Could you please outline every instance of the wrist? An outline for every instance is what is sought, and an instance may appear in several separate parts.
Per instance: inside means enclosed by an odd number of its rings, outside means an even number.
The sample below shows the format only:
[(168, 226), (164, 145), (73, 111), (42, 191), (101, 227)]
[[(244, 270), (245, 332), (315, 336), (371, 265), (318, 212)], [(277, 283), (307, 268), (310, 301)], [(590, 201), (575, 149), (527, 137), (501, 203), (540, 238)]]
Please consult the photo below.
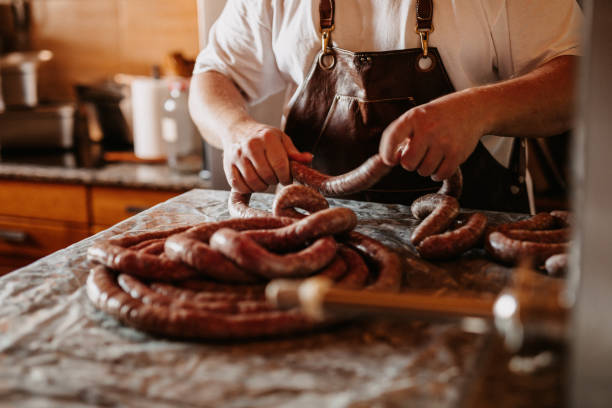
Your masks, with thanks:
[(226, 125), (224, 132), (225, 136), (222, 141), (224, 149), (229, 145), (239, 142), (245, 139), (250, 135), (253, 134), (253, 129), (260, 124), (247, 114), (246, 113), (237, 115)]

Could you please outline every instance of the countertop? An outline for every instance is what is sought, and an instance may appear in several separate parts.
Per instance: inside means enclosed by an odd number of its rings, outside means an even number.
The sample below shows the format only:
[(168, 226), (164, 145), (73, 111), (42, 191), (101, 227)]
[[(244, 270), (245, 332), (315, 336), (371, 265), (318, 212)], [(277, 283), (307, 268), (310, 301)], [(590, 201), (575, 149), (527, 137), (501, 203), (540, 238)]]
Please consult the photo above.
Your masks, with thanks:
[(205, 179), (194, 173), (189, 174), (174, 172), (166, 164), (124, 163), (109, 163), (99, 167), (91, 168), (83, 168), (71, 166), (12, 163), (0, 162), (0, 178), (5, 179), (43, 182), (66, 183), (92, 185), (165, 190), (184, 191), (196, 188), (211, 188), (212, 184), (210, 180)]
[[(306, 335), (276, 339), (223, 343), (171, 341), (153, 337), (121, 325), (113, 318), (95, 309), (87, 297), (84, 286), (91, 265), (86, 260), (86, 249), (94, 242), (119, 233), (166, 228), (229, 217), (226, 207), (227, 192), (210, 190), (192, 190), (135, 216), (93, 236), (0, 278), (0, 402), (0, 406), (40, 407), (85, 407), (104, 406), (171, 407), (454, 407), (461, 405), (467, 389), (478, 372), (489, 336), (464, 333), (456, 324), (409, 321), (376, 321), (347, 323)], [(403, 205), (386, 205), (345, 200), (330, 200), (331, 206), (340, 205), (354, 209), (360, 220), (357, 230), (373, 237), (398, 251), (408, 264), (404, 290), (421, 289), (443, 292), (456, 291), (477, 296), (495, 296), (509, 280), (511, 269), (489, 262), (481, 250), (474, 250), (457, 260), (436, 265), (420, 260), (409, 243), (409, 236), (416, 223)], [(272, 195), (254, 194), (253, 207), (270, 208)], [(502, 221), (518, 218), (509, 214), (491, 213), (492, 218)]]

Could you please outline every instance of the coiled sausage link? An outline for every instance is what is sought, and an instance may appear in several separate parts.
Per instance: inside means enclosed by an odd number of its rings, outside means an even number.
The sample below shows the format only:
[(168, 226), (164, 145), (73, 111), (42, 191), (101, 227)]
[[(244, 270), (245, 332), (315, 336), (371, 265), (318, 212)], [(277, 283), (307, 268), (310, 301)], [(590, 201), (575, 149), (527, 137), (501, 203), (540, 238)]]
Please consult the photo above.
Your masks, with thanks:
[(567, 242), (570, 237), (570, 231), (567, 227), (562, 229), (550, 230), (519, 230), (513, 229), (504, 231), (504, 233), (507, 237), (518, 240), (535, 242), (550, 243), (558, 243)]
[(358, 252), (344, 245), (341, 245), (338, 250), (339, 255), (344, 261), (348, 272), (338, 281), (336, 285), (341, 288), (348, 289), (361, 289), (367, 281), (369, 276), (369, 270), (367, 265)]
[(258, 229), (278, 228), (292, 223), (294, 219), (273, 217), (259, 217), (261, 218), (233, 219), (217, 222), (212, 222), (199, 225), (181, 233), (170, 236), (165, 243), (165, 252), (169, 259), (189, 265), (208, 277), (224, 282), (243, 283), (250, 283), (257, 282), (261, 278), (246, 271), (235, 264), (220, 253), (210, 248), (208, 242), (213, 233), (222, 228), (230, 228), (240, 231), (253, 228)]
[(205, 310), (220, 313), (250, 313), (271, 310), (271, 306), (264, 301), (244, 300), (232, 301), (227, 299), (220, 299), (209, 301), (176, 298), (169, 295), (160, 293), (155, 291), (137, 279), (127, 274), (119, 274), (117, 278), (117, 282), (122, 289), (135, 299), (139, 299), (146, 304), (153, 304), (161, 306), (184, 308), (199, 310)]
[(525, 259), (531, 259), (536, 265), (540, 265), (549, 257), (556, 254), (566, 252), (568, 248), (568, 243), (549, 243), (522, 241), (510, 238), (502, 232), (496, 231), (490, 234), (488, 238), (488, 247), (492, 256), (497, 260), (508, 263), (517, 263)]
[(458, 256), (464, 252), (476, 246), (484, 234), (487, 223), (487, 217), (482, 213), (474, 213), (467, 216), (467, 220), (465, 224), (454, 230), (448, 231), (444, 233), (431, 235), (422, 240), (420, 244), (416, 246), (417, 250), (422, 257), (428, 259), (446, 259)]
[(172, 235), (184, 231), (188, 227), (181, 227), (168, 230), (157, 231), (126, 235), (95, 243), (87, 251), (88, 260), (102, 264), (112, 269), (144, 278), (169, 281), (186, 279), (197, 276), (197, 271), (182, 263), (170, 259), (163, 253), (150, 253), (151, 245), (158, 247), (158, 240), (163, 240)]
[(282, 255), (271, 253), (246, 235), (230, 229), (220, 229), (210, 239), (210, 247), (218, 251), (246, 270), (268, 279), (294, 277), (303, 277), (311, 275), (331, 262), (335, 255), (337, 248), (335, 240), (331, 237), (318, 238), (314, 243), (299, 252)]
[(295, 210), (294, 208), (299, 208), (307, 211), (311, 214), (315, 212), (329, 208), (329, 204), (325, 198), (317, 191), (307, 186), (294, 184), (283, 187), (276, 195), (273, 204), (273, 211), (274, 216), (279, 216), (303, 219), (306, 215)]
[(357, 225), (357, 218), (354, 212), (348, 208), (336, 207), (319, 211), (293, 223), (284, 227), (271, 230), (251, 230), (242, 233), (266, 248), (279, 251), (294, 249), (305, 244), (307, 242), (324, 236), (341, 234), (351, 230)]
[(221, 313), (177, 307), (169, 307), (143, 303), (140, 299), (135, 299), (119, 287), (113, 274), (104, 267), (99, 266), (92, 269), (88, 277), (86, 287), (88, 296), (97, 308), (115, 317), (120, 321), (130, 326), (150, 333), (178, 338), (195, 339), (249, 338), (290, 333), (311, 329), (316, 325), (297, 310), (280, 311), (276, 310), (242, 314), (233, 314)]
[(402, 275), (401, 260), (397, 253), (396, 253), (378, 241), (355, 231), (351, 231), (343, 243), (356, 250), (376, 266), (378, 275), (373, 283), (365, 287), (366, 290), (383, 291), (400, 291), (402, 280)]
[(416, 247), (427, 237), (445, 231), (457, 216), (459, 212), (459, 203), (455, 197), (434, 193), (420, 197), (411, 204), (411, 213), (417, 218), (423, 220), (414, 230), (411, 236), (411, 241)]

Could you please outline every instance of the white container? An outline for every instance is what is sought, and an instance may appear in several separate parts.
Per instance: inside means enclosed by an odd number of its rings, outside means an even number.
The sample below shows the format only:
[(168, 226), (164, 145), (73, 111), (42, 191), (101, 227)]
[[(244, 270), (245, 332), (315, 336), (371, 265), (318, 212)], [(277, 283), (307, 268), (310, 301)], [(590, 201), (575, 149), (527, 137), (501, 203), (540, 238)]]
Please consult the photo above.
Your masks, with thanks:
[(133, 122), (133, 134), (134, 152), (137, 157), (143, 159), (161, 159), (166, 157), (166, 148), (162, 136), (161, 121), (164, 101), (168, 98), (169, 93), (166, 81), (162, 79), (144, 77), (142, 78), (135, 78), (131, 83), (132, 116)]
[(162, 127), (162, 135), (166, 144), (167, 158), (168, 166), (173, 170), (183, 173), (197, 173), (202, 169), (202, 165), (203, 153), (202, 155), (203, 141), (191, 118), (188, 107), (188, 91), (189, 81), (184, 78), (168, 79), (170, 92), (170, 96), (165, 100), (163, 108)]

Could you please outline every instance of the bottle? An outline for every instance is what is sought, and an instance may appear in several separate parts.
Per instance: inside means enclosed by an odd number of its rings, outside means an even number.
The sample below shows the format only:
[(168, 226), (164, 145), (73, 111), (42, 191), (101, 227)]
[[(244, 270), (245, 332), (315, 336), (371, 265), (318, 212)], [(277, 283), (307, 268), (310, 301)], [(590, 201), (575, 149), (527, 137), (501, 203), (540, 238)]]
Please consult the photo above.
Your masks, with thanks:
[(184, 78), (176, 78), (167, 80), (170, 93), (169, 97), (165, 100), (163, 105), (162, 128), (162, 135), (163, 139), (166, 144), (168, 166), (173, 170), (182, 173), (197, 173), (201, 170), (203, 165), (202, 160), (203, 141), (198, 132), (190, 116), (188, 108), (188, 80)]

